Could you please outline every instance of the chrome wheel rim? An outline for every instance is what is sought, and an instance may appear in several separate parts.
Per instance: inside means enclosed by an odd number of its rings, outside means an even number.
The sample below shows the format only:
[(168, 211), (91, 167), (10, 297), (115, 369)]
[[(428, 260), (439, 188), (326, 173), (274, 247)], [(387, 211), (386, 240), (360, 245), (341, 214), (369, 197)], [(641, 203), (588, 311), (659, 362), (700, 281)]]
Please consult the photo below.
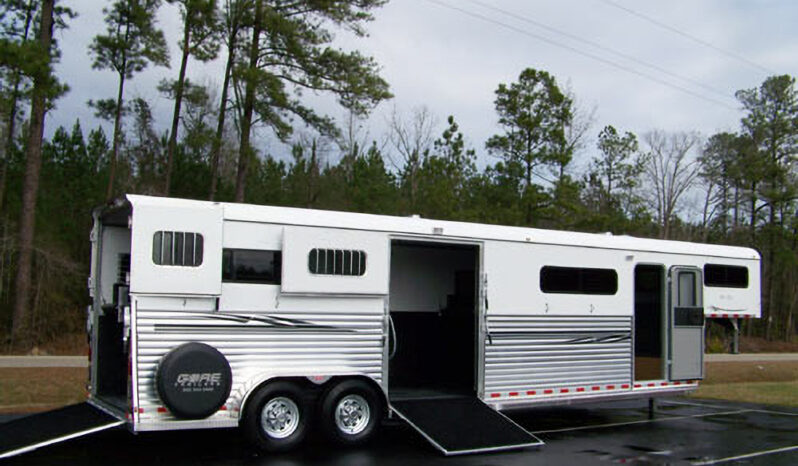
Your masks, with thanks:
[(270, 437), (280, 439), (288, 437), (295, 432), (299, 424), (299, 409), (296, 403), (292, 400), (286, 397), (277, 397), (268, 401), (264, 406), (261, 412), (260, 420), (263, 431)]
[(350, 435), (354, 435), (364, 431), (369, 422), (370, 418), (370, 409), (368, 403), (362, 396), (355, 394), (350, 394), (340, 399), (335, 410), (335, 420), (337, 428), (342, 432)]

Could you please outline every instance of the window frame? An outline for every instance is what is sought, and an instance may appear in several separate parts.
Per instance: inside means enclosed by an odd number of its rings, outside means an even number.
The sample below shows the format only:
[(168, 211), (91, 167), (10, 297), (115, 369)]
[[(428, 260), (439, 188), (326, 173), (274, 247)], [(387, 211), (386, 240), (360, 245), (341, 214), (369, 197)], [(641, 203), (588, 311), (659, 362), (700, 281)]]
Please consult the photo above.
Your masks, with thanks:
[[(618, 272), (614, 269), (604, 268), (545, 265), (540, 268), (539, 275), (539, 288), (542, 293), (547, 294), (585, 295), (596, 296), (613, 296), (617, 294), (618, 290)], [(612, 274), (613, 287), (612, 291), (596, 291), (585, 288), (585, 275), (589, 272), (607, 272)], [(553, 271), (572, 271), (576, 273), (576, 277), (570, 277), (576, 280), (577, 284), (577, 289), (564, 289), (561, 287), (555, 289), (549, 286), (548, 277), (544, 276), (549, 270)]]
[[(748, 266), (739, 265), (712, 263), (705, 263), (703, 269), (703, 285), (707, 287), (717, 288), (748, 289), (750, 285), (750, 275)], [(742, 269), (745, 273), (745, 284), (729, 284), (729, 269)], [(715, 280), (714, 281), (717, 271), (706, 272), (708, 268), (720, 268), (724, 269), (723, 276), (723, 283)]]
[[(223, 248), (222, 251), (221, 283), (257, 284), (264, 285), (282, 285), (282, 250), (270, 249), (231, 248)], [(274, 262), (274, 257), (278, 257), (272, 271), (276, 279), (272, 280), (252, 279), (240, 279), (236, 277), (236, 261), (235, 259), (236, 253), (248, 253), (246, 252), (263, 253), (272, 253), (272, 259)], [(225, 256), (227, 253), (230, 257), (230, 272), (233, 278), (225, 278)]]
[[(311, 275), (343, 277), (362, 277), (366, 275), (367, 271), (367, 254), (365, 250), (334, 248), (312, 248), (308, 253), (308, 271)], [(349, 266), (347, 272), (346, 268), (347, 262)]]
[[(151, 260), (156, 266), (163, 267), (201, 267), (204, 261), (204, 238), (202, 233), (196, 232), (165, 230), (158, 230), (153, 233), (152, 240), (152, 249)], [(186, 254), (189, 242), (185, 241), (189, 234), (192, 236), (191, 247), (192, 259), (191, 263), (186, 263)], [(168, 248), (164, 247), (168, 244)]]

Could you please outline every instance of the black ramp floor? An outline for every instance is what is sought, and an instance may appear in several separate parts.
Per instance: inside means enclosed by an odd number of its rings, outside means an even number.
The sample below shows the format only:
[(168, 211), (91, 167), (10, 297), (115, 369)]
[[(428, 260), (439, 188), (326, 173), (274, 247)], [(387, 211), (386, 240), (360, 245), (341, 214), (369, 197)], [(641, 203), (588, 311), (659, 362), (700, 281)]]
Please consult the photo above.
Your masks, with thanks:
[(120, 425), (124, 422), (86, 403), (81, 403), (54, 410), (23, 417), (0, 424), (0, 458), (11, 456), (43, 446)]
[(511, 420), (474, 397), (451, 397), (447, 398), (392, 400), (391, 404), (394, 410), (432, 443), (447, 455), (451, 455), (504, 450), (542, 445), (542, 441), (529, 433)]

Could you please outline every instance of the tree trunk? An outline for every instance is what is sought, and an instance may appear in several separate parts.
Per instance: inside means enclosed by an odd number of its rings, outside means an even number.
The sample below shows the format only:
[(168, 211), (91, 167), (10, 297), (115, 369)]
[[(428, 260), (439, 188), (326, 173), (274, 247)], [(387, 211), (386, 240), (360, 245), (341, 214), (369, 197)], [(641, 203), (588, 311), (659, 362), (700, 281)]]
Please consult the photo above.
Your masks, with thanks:
[[(11, 341), (26, 344), (29, 336), (27, 334), (30, 311), (28, 306), (31, 283), (31, 269), (35, 219), (35, 208), (38, 191), (41, 162), (41, 153), (46, 107), (47, 87), (49, 83), (49, 69), (42, 75), (35, 76), (32, 99), (30, 124), (26, 158), (26, 167), (23, 185), (22, 206), (20, 217), (19, 255), (15, 289), (15, 300), (12, 318)], [(48, 62), (52, 40), (54, 0), (43, 0), (41, 14), (40, 39), (41, 48), (48, 53)]]
[(187, 10), (184, 27), (183, 46), (181, 61), (177, 85), (175, 91), (175, 101), (170, 136), (168, 143), (167, 156), (167, 161), (165, 171), (165, 178), (164, 195), (169, 197), (171, 186), (171, 175), (173, 167), (174, 156), (176, 149), (180, 115), (184, 89), (185, 77), (189, 52), (189, 45), (191, 25), (189, 12)]
[[(6, 188), (7, 175), (10, 152), (13, 145), (18, 107), (19, 91), (19, 87), (21, 83), (21, 73), (18, 71), (14, 71), (12, 78), (13, 85), (10, 95), (10, 106), (7, 124), (7, 134), (4, 142), (3, 157), (1, 161), (2, 167), (0, 170), (0, 210), (2, 210)], [(35, 9), (34, 0), (30, 0), (27, 5), (24, 32), (22, 38), (22, 42), (27, 42), (30, 30), (30, 26), (33, 21), (33, 14)]]
[(213, 142), (211, 158), (211, 184), (209, 196), (209, 200), (214, 201), (217, 188), (217, 181), (220, 155), (226, 115), (226, 107), (228, 96), (228, 92), (235, 56), (236, 39), (235, 41), (235, 34), (230, 40), (228, 48), (228, 55), (223, 82), (219, 112), (217, 123), (216, 136)]
[(125, 75), (122, 71), (119, 75), (119, 81), (114, 124), (114, 129), (112, 146), (111, 159), (109, 162), (109, 176), (106, 195), (106, 200), (110, 202), (113, 198), (116, 169), (120, 141), (121, 121), (123, 101), (123, 94), (125, 79)]
[[(253, 156), (253, 151), (250, 145), (250, 134), (255, 101), (255, 83), (250, 73), (246, 80), (246, 83), (243, 114), (241, 124), (240, 152), (239, 158), (234, 202), (244, 202), (247, 172), (250, 158)], [(262, 22), (261, 17), (262, 4), (260, 0), (256, 4), (255, 18), (252, 35), (252, 41), (250, 45), (248, 70), (253, 72), (257, 69)]]

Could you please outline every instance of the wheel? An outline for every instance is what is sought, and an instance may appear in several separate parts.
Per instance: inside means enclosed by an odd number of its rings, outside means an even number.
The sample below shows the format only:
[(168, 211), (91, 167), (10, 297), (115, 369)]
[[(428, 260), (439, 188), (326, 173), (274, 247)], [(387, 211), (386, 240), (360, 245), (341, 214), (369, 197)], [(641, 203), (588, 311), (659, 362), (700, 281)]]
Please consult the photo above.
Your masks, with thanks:
[(285, 382), (277, 382), (261, 387), (247, 404), (241, 426), (249, 440), (260, 449), (272, 452), (280, 452), (289, 450), (300, 444), (306, 435), (309, 423), (310, 411), (303, 399), (301, 390), (293, 384)]
[(338, 443), (351, 446), (364, 444), (373, 438), (377, 433), (382, 417), (382, 400), (379, 394), (366, 382), (358, 380), (345, 380), (331, 387), (322, 398), (321, 411), (321, 426), (326, 436), (331, 440)]

